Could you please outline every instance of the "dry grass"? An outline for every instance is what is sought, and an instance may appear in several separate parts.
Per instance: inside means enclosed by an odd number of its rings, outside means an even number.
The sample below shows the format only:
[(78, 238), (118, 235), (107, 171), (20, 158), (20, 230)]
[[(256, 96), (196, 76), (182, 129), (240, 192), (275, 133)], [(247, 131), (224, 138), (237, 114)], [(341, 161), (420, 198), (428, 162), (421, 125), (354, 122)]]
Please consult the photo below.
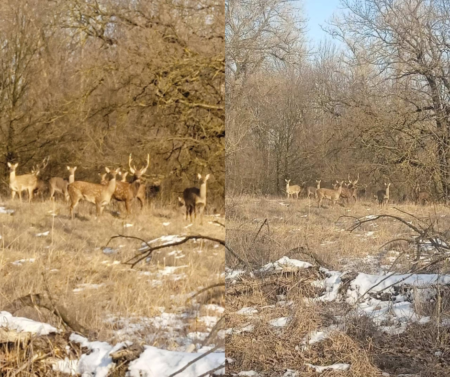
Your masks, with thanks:
[[(228, 374), (253, 370), (264, 376), (282, 376), (287, 369), (298, 371), (300, 376), (318, 375), (305, 364), (324, 365), (347, 363), (352, 366), (346, 372), (326, 371), (322, 375), (365, 377), (380, 376), (385, 372), (393, 376), (403, 373), (424, 376), (450, 376), (449, 328), (437, 327), (434, 319), (426, 325), (412, 325), (401, 335), (389, 335), (381, 332), (365, 317), (346, 317), (344, 329), (335, 332), (327, 339), (302, 350), (302, 342), (309, 333), (336, 324), (336, 316), (346, 314), (346, 304), (312, 302), (304, 298), (317, 296), (309, 283), (318, 279), (319, 270), (309, 269), (299, 273), (252, 277), (248, 276), (227, 287), (227, 328), (240, 329), (253, 326), (253, 331), (226, 335), (227, 354), (234, 362), (228, 364)], [(332, 209), (327, 202), (324, 208), (318, 208), (315, 200), (301, 199), (240, 197), (227, 199), (227, 244), (254, 269), (287, 255), (297, 259), (313, 262), (307, 255), (289, 252), (298, 247), (313, 253), (331, 270), (379, 273), (388, 269), (396, 258), (401, 255), (392, 270), (402, 272), (411, 267), (415, 251), (402, 242), (383, 247), (386, 242), (399, 237), (410, 237), (413, 233), (405, 226), (388, 218), (368, 223), (352, 232), (347, 231), (357, 218), (379, 214), (389, 214), (403, 217), (417, 225), (419, 220), (400, 212), (405, 211), (425, 221), (434, 221), (436, 229), (445, 234), (450, 227), (450, 208), (441, 205), (424, 207), (412, 205), (393, 205), (380, 209), (376, 203), (362, 202), (347, 206), (337, 205)], [(292, 320), (285, 327), (277, 328), (269, 324), (270, 319), (289, 316)], [(238, 315), (237, 311), (244, 307), (257, 307), (259, 312), (254, 316)], [(441, 264), (434, 267), (441, 273), (449, 273), (449, 265)], [(450, 307), (444, 304), (439, 316), (450, 317)], [(226, 265), (234, 269), (239, 263), (230, 255)], [(433, 317), (434, 309), (416, 308), (418, 312), (425, 311)], [(286, 295), (282, 300), (292, 304), (283, 306), (276, 295)], [(434, 255), (423, 253), (423, 262), (432, 259)]]
[[(142, 212), (135, 208), (132, 218), (124, 219), (106, 209), (100, 221), (95, 219), (95, 208), (87, 203), (79, 206), (77, 219), (70, 221), (67, 204), (60, 202), (43, 202), (23, 203), (6, 201), (0, 204), (16, 211), (13, 215), (0, 214), (0, 281), (0, 310), (18, 298), (33, 293), (48, 292), (58, 304), (62, 305), (75, 315), (80, 324), (97, 334), (98, 339), (114, 343), (124, 338), (167, 349), (181, 349), (180, 339), (192, 332), (208, 332), (212, 326), (204, 318), (223, 315), (213, 307), (202, 305), (208, 303), (223, 304), (223, 291), (210, 292), (200, 296), (197, 303), (186, 303), (187, 298), (202, 287), (223, 282), (224, 258), (223, 248), (212, 242), (199, 240), (163, 250), (154, 255), (150, 263), (142, 262), (133, 269), (121, 263), (135, 255), (141, 243), (135, 240), (115, 239), (110, 246), (115, 253), (105, 254), (102, 250), (111, 237), (119, 234), (136, 236), (148, 241), (166, 235), (183, 235), (200, 234), (224, 239), (224, 228), (211, 223), (218, 217), (205, 216), (205, 224), (188, 227), (179, 208), (146, 208)], [(57, 325), (59, 319), (47, 311), (27, 308), (13, 314)], [(166, 329), (148, 319), (164, 315), (169, 319)], [(182, 319), (183, 327), (178, 331), (173, 331), (170, 319)], [(23, 259), (35, 260), (12, 264)], [(170, 266), (179, 267), (174, 271), (168, 271)], [(36, 236), (49, 231), (47, 236)]]

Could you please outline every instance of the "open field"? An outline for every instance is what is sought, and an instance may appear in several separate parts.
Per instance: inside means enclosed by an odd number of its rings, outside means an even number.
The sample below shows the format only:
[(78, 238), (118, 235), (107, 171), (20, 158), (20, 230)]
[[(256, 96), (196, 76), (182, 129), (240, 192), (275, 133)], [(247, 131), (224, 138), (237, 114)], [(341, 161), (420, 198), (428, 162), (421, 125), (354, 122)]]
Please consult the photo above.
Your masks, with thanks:
[[(138, 207), (133, 207), (133, 215), (126, 220), (121, 213), (108, 210), (115, 206), (111, 202), (99, 220), (95, 220), (95, 206), (81, 202), (74, 220), (70, 220), (67, 203), (61, 202), (34, 202), (30, 204), (7, 200), (0, 204), (0, 309), (4, 310), (19, 298), (31, 294), (48, 294), (57, 305), (65, 308), (86, 331), (90, 340), (106, 341), (112, 344), (128, 341), (174, 351), (203, 352), (215, 346), (224, 347), (224, 336), (223, 332), (205, 342), (209, 334), (223, 314), (223, 287), (212, 289), (188, 301), (190, 297), (201, 289), (224, 281), (224, 249), (219, 243), (197, 239), (175, 247), (161, 249), (153, 253), (151, 260), (144, 260), (133, 268), (123, 263), (138, 253), (143, 244), (138, 240), (119, 238), (113, 240), (105, 247), (111, 237), (119, 234), (138, 237), (148, 242), (153, 239), (152, 246), (182, 240), (183, 236), (199, 234), (223, 240), (225, 229), (216, 222), (223, 223), (223, 215), (205, 215), (204, 225), (190, 225), (184, 219), (182, 208), (146, 208), (141, 212)], [(12, 313), (16, 316), (26, 317), (62, 328), (59, 318), (45, 309), (25, 307)]]
[[(227, 198), (227, 243), (249, 266), (245, 266), (230, 255), (227, 261), (227, 335), (227, 375), (244, 372), (254, 376), (313, 376), (317, 374), (339, 376), (448, 376), (450, 372), (450, 267), (448, 263), (449, 247), (450, 208), (443, 206), (416, 206), (412, 204), (390, 205), (381, 209), (375, 202), (359, 202), (345, 206), (337, 204), (333, 209), (327, 201), (319, 210), (316, 200), (248, 197)], [(390, 217), (375, 217), (382, 214), (401, 217), (405, 223)], [(399, 238), (412, 240), (415, 244), (400, 241), (384, 244)], [(416, 227), (422, 234), (418, 233), (408, 226)]]

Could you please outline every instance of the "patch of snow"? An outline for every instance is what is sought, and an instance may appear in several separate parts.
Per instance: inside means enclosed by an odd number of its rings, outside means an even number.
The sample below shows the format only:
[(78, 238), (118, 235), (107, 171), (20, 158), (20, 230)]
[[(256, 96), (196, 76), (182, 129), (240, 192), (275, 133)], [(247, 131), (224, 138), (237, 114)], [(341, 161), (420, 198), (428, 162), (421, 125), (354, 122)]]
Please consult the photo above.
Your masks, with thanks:
[(166, 222), (162, 223), (163, 226), (167, 226), (171, 224), (170, 222)]
[(277, 318), (270, 321), (269, 322), (270, 325), (276, 327), (282, 327), (286, 326), (289, 322), (291, 318), (289, 317), (279, 317), (281, 318)]
[(48, 324), (44, 323), (37, 322), (27, 318), (20, 317), (16, 317), (12, 316), (9, 312), (4, 311), (0, 311), (0, 327), (2, 327), (14, 330), (18, 332), (28, 332), (39, 336), (43, 335), (47, 335), (51, 333), (58, 333), (59, 331), (54, 327)]
[[(155, 376), (166, 377), (185, 366), (194, 359), (198, 358), (202, 354), (196, 353), (192, 353), (168, 351), (149, 346), (145, 346), (145, 351), (141, 354), (139, 358), (133, 361), (129, 365), (128, 377)], [(225, 352), (218, 352), (209, 354), (191, 365), (178, 376), (182, 377), (196, 377), (210, 370), (225, 364)], [(214, 372), (222, 376), (225, 372), (225, 368)]]
[(306, 363), (304, 364), (316, 371), (316, 372), (321, 373), (327, 370), (332, 370), (345, 371), (349, 369), (351, 364), (339, 363), (327, 366), (318, 366)]
[(272, 263), (269, 263), (264, 266), (259, 270), (260, 272), (273, 271), (290, 270), (294, 269), (295, 270), (304, 269), (312, 267), (312, 264), (302, 261), (294, 259), (290, 259), (290, 258), (286, 256), (281, 258), (277, 261)]
[(254, 307), (244, 307), (242, 308), (235, 313), (241, 315), (252, 316), (254, 314), (258, 313), (258, 310)]
[(104, 254), (113, 254), (117, 252), (118, 251), (109, 247), (104, 247), (106, 248), (102, 248), (104, 249), (102, 250)]
[(28, 259), (23, 259), (12, 262), (10, 263), (17, 266), (20, 266), (24, 263), (29, 262), (29, 263), (33, 263), (35, 262), (35, 258), (32, 258)]
[(0, 207), (0, 214), (11, 214), (15, 212), (15, 211), (11, 209), (7, 209), (6, 207)]
[(49, 235), (50, 231), (46, 231), (46, 232), (36, 234), (36, 237), (45, 237)]
[(82, 291), (86, 289), (98, 289), (105, 285), (103, 284), (89, 284), (85, 283), (87, 284), (80, 284), (78, 288), (73, 289), (73, 292), (77, 293)]

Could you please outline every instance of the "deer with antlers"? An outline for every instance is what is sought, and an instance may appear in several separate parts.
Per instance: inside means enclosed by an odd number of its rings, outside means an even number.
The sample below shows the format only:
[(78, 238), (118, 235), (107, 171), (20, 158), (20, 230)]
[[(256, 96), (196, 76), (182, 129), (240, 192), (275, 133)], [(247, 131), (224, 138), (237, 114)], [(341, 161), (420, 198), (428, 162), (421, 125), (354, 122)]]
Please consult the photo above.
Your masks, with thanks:
[(133, 175), (133, 180), (131, 184), (125, 181), (121, 181), (116, 183), (116, 187), (113, 196), (114, 199), (120, 202), (125, 202), (126, 212), (127, 210), (127, 216), (131, 214), (131, 204), (136, 197), (140, 202), (142, 208), (144, 207), (145, 199), (145, 186), (141, 182), (141, 178), (145, 173), (149, 166), (150, 158), (149, 153), (147, 156), (146, 165), (139, 169), (131, 165), (132, 161), (132, 156), (130, 153), (129, 158), (129, 167), (130, 171)]
[(178, 197), (179, 202), (183, 205), (185, 205), (186, 213), (185, 219), (188, 220), (188, 216), (192, 224), (192, 214), (194, 214), (194, 219), (196, 219), (197, 211), (198, 207), (201, 218), (200, 221), (200, 225), (203, 225), (203, 215), (206, 204), (207, 182), (210, 176), (208, 173), (204, 178), (201, 174), (198, 174), (198, 178), (200, 181), (200, 190), (196, 187), (186, 188), (183, 192), (183, 198)]
[(104, 168), (111, 176), (111, 178), (107, 185), (96, 184), (82, 181), (76, 181), (68, 185), (68, 191), (70, 199), (70, 215), (73, 220), (74, 214), (74, 210), (80, 200), (85, 200), (96, 205), (96, 213), (97, 217), (100, 217), (104, 208), (110, 201), (115, 191), (116, 185), (116, 177), (120, 172), (120, 167), (115, 170), (111, 170), (108, 168)]
[(67, 170), (69, 171), (69, 179), (68, 181), (62, 178), (58, 177), (53, 177), (49, 180), (50, 192), (50, 199), (54, 201), (54, 197), (55, 193), (58, 193), (63, 195), (66, 201), (69, 201), (69, 195), (68, 190), (67, 188), (69, 184), (74, 182), (75, 180), (75, 172), (77, 168), (76, 166), (74, 167), (67, 166)]
[[(341, 198), (346, 199), (348, 205), (349, 201), (351, 197), (356, 203), (357, 199), (357, 193), (358, 189), (357, 188), (357, 184), (359, 181), (359, 172), (358, 175), (357, 179), (352, 181), (350, 178), (350, 175), (348, 175), (348, 182), (346, 185), (346, 187), (342, 187), (341, 196)], [(340, 184), (339, 183), (336, 179), (336, 185)]]
[(48, 165), (49, 157), (43, 159), (43, 163), (39, 165), (36, 165), (33, 169), (31, 173), (23, 175), (17, 176), (16, 174), (16, 170), (19, 164), (19, 163), (13, 164), (9, 162), (7, 163), (10, 170), (10, 181), (9, 186), (11, 190), (11, 197), (13, 201), (17, 192), (21, 203), (22, 201), (22, 192), (26, 190), (28, 194), (30, 204), (33, 197), (33, 193), (38, 186), (38, 176), (43, 169)]
[(339, 182), (341, 183), (338, 182), (338, 187), (336, 190), (324, 188), (322, 188), (316, 191), (317, 195), (318, 203), (318, 208), (320, 208), (322, 204), (323, 199), (325, 198), (331, 201), (332, 205), (333, 206), (334, 206), (336, 201), (338, 201), (341, 195), (342, 189), (342, 188), (344, 181)]

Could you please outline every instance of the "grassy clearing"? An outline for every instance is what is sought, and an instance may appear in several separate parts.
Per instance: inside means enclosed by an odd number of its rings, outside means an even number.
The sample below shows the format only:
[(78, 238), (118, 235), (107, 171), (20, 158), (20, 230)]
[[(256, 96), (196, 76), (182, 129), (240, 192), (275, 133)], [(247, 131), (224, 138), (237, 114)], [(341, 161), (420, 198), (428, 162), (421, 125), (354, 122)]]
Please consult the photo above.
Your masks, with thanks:
[[(345, 276), (350, 280), (360, 273), (383, 274), (390, 270), (401, 273), (408, 271), (414, 265), (415, 249), (399, 241), (382, 248), (391, 239), (412, 237), (412, 231), (403, 224), (391, 219), (383, 219), (367, 223), (352, 232), (347, 231), (357, 218), (380, 214), (389, 214), (402, 217), (416, 225), (432, 221), (444, 240), (450, 227), (450, 208), (443, 206), (390, 205), (382, 210), (374, 202), (359, 202), (353, 205), (337, 205), (333, 208), (326, 203), (324, 208), (317, 208), (317, 201), (273, 198), (239, 197), (227, 199), (227, 244), (255, 270), (284, 256), (312, 263), (314, 267), (297, 271), (282, 271), (270, 274), (262, 273), (227, 279), (227, 329), (226, 347), (229, 375), (243, 371), (255, 371), (261, 376), (312, 376), (318, 373), (309, 365), (328, 366), (335, 364), (349, 364), (349, 370), (326, 370), (322, 375), (366, 377), (386, 375), (395, 376), (406, 374), (413, 376), (446, 376), (450, 374), (450, 320), (450, 298), (447, 287), (440, 287), (439, 303), (414, 301), (414, 311), (431, 317), (427, 324), (409, 324), (405, 331), (397, 334), (384, 331), (365, 316), (349, 311), (350, 305), (343, 301), (317, 302), (317, 297), (324, 293), (324, 288), (315, 283), (327, 277), (314, 260), (302, 251), (313, 252), (323, 266), (332, 271), (350, 271)], [(446, 261), (425, 269), (429, 273), (450, 274), (450, 265)], [(432, 249), (423, 251), (418, 265), (424, 265), (438, 257)], [(226, 266), (232, 269), (243, 269), (231, 255)], [(240, 314), (240, 309), (249, 307), (258, 311), (253, 314)], [(327, 333), (323, 340), (307, 344), (309, 339), (320, 337), (320, 332)], [(275, 326), (279, 318), (289, 318), (285, 326)], [(411, 213), (418, 218), (408, 216), (400, 211)]]
[[(125, 239), (114, 239), (106, 250), (105, 247), (110, 237), (120, 234), (140, 237), (147, 241), (164, 236), (201, 234), (224, 239), (224, 228), (213, 223), (214, 219), (223, 222), (220, 216), (205, 216), (204, 226), (196, 224), (188, 226), (179, 208), (145, 208), (142, 212), (135, 207), (133, 216), (125, 220), (118, 212), (105, 210), (101, 219), (95, 220), (95, 208), (87, 203), (80, 203), (77, 217), (71, 222), (66, 202), (40, 202), (26, 203), (4, 201), (0, 206), (13, 210), (13, 214), (0, 213), (0, 310), (18, 298), (29, 294), (48, 292), (58, 304), (62, 305), (75, 315), (77, 321), (95, 334), (97, 339), (114, 343), (125, 339), (170, 350), (184, 350), (190, 347), (198, 348), (223, 313), (223, 290), (209, 291), (191, 302), (185, 301), (201, 288), (224, 281), (224, 253), (222, 247), (213, 242), (199, 240), (174, 247), (166, 248), (154, 254), (150, 262), (142, 262), (133, 269), (123, 263), (136, 254), (141, 245), (140, 241)], [(58, 319), (46, 310), (24, 308), (13, 314), (60, 326)], [(171, 238), (167, 237), (164, 242), (169, 242)]]

